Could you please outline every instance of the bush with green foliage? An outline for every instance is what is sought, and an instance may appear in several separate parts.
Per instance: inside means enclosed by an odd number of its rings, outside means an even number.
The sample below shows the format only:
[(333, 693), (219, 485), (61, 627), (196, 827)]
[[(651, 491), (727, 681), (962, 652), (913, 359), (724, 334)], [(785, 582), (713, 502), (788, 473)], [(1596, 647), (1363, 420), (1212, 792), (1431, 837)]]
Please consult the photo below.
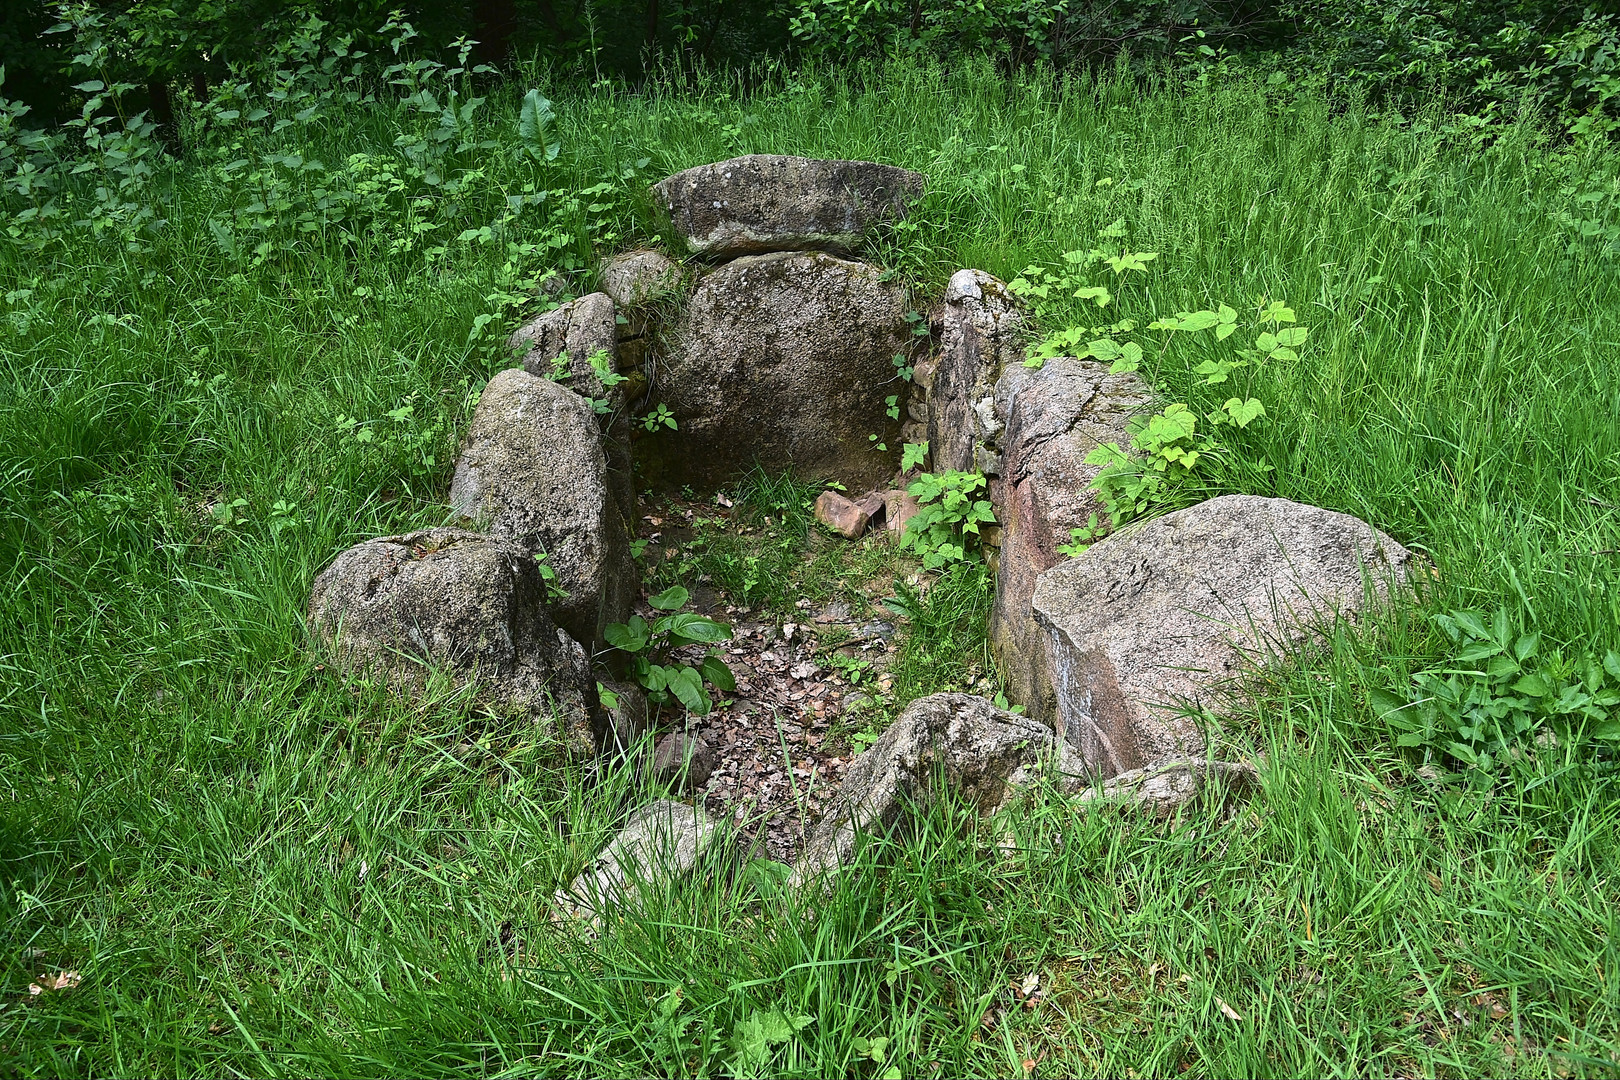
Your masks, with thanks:
[(936, 570), (973, 558), (981, 526), (995, 524), (994, 508), (988, 499), (980, 497), (986, 493), (987, 480), (981, 473), (948, 471), (940, 474), (923, 473), (906, 490), (919, 501), (920, 508), (907, 524), (899, 545), (918, 554), (925, 569)]
[(1612, 649), (1601, 655), (1544, 649), (1541, 634), (1515, 626), (1504, 608), (1489, 618), (1477, 611), (1453, 611), (1433, 618), (1457, 651), (1443, 665), (1416, 673), (1404, 693), (1374, 687), (1368, 694), (1376, 710), (1399, 735), (1397, 743), (1457, 761), (1477, 780), (1489, 784), (1503, 770), (1534, 756), (1540, 743), (1568, 744), (1578, 752), (1597, 750), (1612, 762), (1620, 745), (1620, 654)]

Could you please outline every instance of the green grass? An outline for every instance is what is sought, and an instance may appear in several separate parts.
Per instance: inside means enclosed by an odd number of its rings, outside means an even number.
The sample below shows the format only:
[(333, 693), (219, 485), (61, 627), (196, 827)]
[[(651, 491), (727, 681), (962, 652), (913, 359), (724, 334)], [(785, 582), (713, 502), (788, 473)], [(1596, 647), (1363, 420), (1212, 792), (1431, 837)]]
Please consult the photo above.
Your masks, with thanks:
[[(1445, 652), (1422, 611), (1502, 605), (1564, 648), (1619, 646), (1620, 274), (1558, 218), (1620, 173), (1613, 153), (1552, 145), (1528, 122), (1477, 148), (1435, 112), (1409, 117), (1241, 84), (1198, 91), (1112, 79), (1068, 84), (897, 69), (769, 80), (749, 95), (718, 79), (627, 91), (553, 86), (564, 153), (549, 167), (514, 155), (517, 84), (484, 105), (478, 146), (435, 159), (462, 186), (449, 194), (399, 165), (405, 192), (308, 234), (290, 226), (351, 153), (404, 162), (394, 142), (423, 124), (386, 107), (329, 110), (277, 136), (242, 130), (144, 188), (170, 225), (132, 252), (115, 229), (0, 255), (0, 562), (9, 587), (0, 607), (0, 992), (0, 1049), (9, 1075), (727, 1073), (738, 1029), (770, 1009), (813, 1018), (760, 1068), (789, 1075), (881, 1074), (855, 1057), (858, 1037), (886, 1036), (903, 1075), (1068, 1074), (1620, 1075), (1620, 804), (1610, 783), (1579, 768), (1478, 791), (1426, 785), (1364, 698)], [(521, 732), (492, 730), (449, 690), (417, 703), (350, 686), (313, 656), (301, 616), (312, 576), (339, 549), (372, 535), (442, 520), (453, 443), (536, 274), (652, 234), (641, 185), (670, 171), (747, 151), (891, 160), (931, 175), (930, 198), (883, 257), (928, 288), (962, 265), (1005, 276), (1083, 246), (1121, 217), (1133, 248), (1161, 252), (1125, 315), (1285, 297), (1314, 329), (1301, 361), (1254, 376), (1268, 419), (1236, 438), (1225, 486), (1355, 512), (1430, 557), (1437, 573), (1419, 603), (1258, 682), (1257, 705), (1227, 724), (1231, 750), (1266, 754), (1262, 792), (1229, 816), (1205, 809), (1168, 825), (1049, 804), (1022, 811), (1010, 855), (947, 799), (906, 836), (873, 845), (830, 897), (769, 898), (685, 885), (593, 940), (551, 927), (547, 900), (589, 857), (636, 794), (632, 781), (559, 764)], [(961, 681), (984, 595), (941, 584), (898, 660), (907, 694)], [(290, 148), (328, 164), (325, 174), (272, 165), (258, 188), (216, 167)], [(1149, 371), (1173, 398), (1208, 404), (1174, 348)], [(1005, 986), (1034, 972), (1048, 992), (1040, 1007), (991, 1010)], [(34, 974), (82, 970), (78, 990), (25, 1001)], [(258, 233), (244, 207), (270, 187), (292, 206)], [(527, 186), (556, 193), (502, 225), (506, 204)], [(245, 230), (234, 259), (216, 241), (210, 218)]]

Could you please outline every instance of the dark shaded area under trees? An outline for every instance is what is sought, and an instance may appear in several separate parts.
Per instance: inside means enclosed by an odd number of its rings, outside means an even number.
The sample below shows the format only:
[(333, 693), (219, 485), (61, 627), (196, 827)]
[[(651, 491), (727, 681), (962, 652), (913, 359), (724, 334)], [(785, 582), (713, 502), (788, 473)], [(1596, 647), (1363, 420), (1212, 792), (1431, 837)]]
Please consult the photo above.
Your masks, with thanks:
[[(350, 36), (357, 51), (387, 49), (392, 11), (419, 34), (413, 47), (432, 54), (475, 40), (471, 61), (498, 70), (515, 59), (534, 58), (560, 72), (640, 82), (651, 65), (742, 67), (768, 61), (836, 63), (903, 54), (943, 59), (986, 53), (1012, 68), (1039, 62), (1060, 67), (1109, 63), (1124, 52), (1137, 61), (1176, 59), (1201, 65), (1252, 63), (1294, 80), (1325, 79), (1366, 85), (1376, 97), (1446, 88), (1460, 107), (1486, 111), (1516, 110), (1528, 92), (1600, 136), (1620, 126), (1620, 15), (1572, 0), (1051, 0), (714, 0), (464, 0), (452, 3), (388, 0), (94, 0), (67, 5), (38, 0), (14, 0), (0, 7), (1, 95), (30, 106), (32, 124), (60, 122), (78, 110), (75, 88), (89, 78), (130, 86), (111, 105), (124, 117), (146, 111), (168, 151), (182, 152), (174, 113), (177, 94), (202, 99), (229, 71), (251, 71), (280, 45), (320, 23), (320, 34)], [(85, 62), (86, 25), (104, 43), (100, 70)]]

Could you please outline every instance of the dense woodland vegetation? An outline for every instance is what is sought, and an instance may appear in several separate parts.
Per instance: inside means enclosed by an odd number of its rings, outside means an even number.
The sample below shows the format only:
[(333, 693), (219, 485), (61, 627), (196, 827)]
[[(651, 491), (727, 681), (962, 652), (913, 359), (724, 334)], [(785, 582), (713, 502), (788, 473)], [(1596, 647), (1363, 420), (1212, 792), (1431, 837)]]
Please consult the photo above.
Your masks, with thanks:
[[(17, 1075), (1620, 1075), (1620, 814), (1613, 691), (1620, 675), (1620, 18), (1592, 7), (1539, 0), (971, 2), (491, 2), (458, 6), (199, 2), (51, 5), (23, 0), (0, 15), (0, 791), (0, 1063)], [(925, 291), (965, 266), (1013, 280), (1109, 237), (1159, 255), (1118, 293), (1118, 318), (1286, 301), (1311, 328), (1307, 344), (1209, 385), (1191, 339), (1163, 333), (1142, 370), (1166, 398), (1211, 411), (1235, 391), (1265, 404), (1154, 508), (1233, 491), (1282, 496), (1359, 515), (1425, 556), (1433, 568), (1406, 603), (1253, 679), (1253, 705), (1225, 719), (1219, 753), (1264, 759), (1263, 790), (1237, 813), (1197, 812), (1166, 822), (1031, 802), (995, 837), (946, 800), (909, 833), (871, 844), (829, 897), (784, 895), (768, 865), (718, 891), (682, 882), (596, 936), (552, 924), (549, 901), (613, 831), (638, 775), (565, 760), (533, 737), (492, 727), (453, 689), (414, 703), (340, 678), (313, 653), (302, 615), (314, 572), (352, 542), (442, 521), (456, 439), (519, 318), (588, 288), (601, 254), (658, 238), (646, 185), (676, 170), (752, 151), (882, 160), (928, 173), (928, 197), (875, 255)], [(828, 545), (805, 511), (816, 490), (761, 476), (731, 494), (754, 533), (704, 534), (649, 584), (708, 576), (767, 612), (858, 595), (864, 575), (918, 571), (903, 552)], [(980, 684), (988, 577), (965, 558), (910, 607), (878, 725), (920, 694)], [(1428, 686), (1427, 726), (1403, 726), (1382, 703)], [(1044, 331), (1087, 320), (1086, 299), (1040, 304)], [(1517, 683), (1475, 662), (1513, 648)]]

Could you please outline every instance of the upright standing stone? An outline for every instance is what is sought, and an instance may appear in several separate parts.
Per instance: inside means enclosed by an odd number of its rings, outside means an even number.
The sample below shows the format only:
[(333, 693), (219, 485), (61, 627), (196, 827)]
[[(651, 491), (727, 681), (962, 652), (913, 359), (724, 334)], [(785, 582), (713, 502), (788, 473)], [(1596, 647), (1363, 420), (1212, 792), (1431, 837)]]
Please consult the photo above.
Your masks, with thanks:
[(946, 291), (941, 316), (941, 350), (928, 395), (930, 456), (934, 471), (978, 471), (998, 475), (1000, 462), (993, 446), (1002, 427), (995, 408), (995, 387), (1004, 372), (1023, 360), (1025, 320), (1003, 282), (979, 270), (961, 270), (952, 275)]
[(997, 591), (990, 622), (990, 645), (1001, 668), (1009, 699), (1026, 707), (1028, 715), (1050, 722), (1056, 714), (1044, 633), (1034, 622), (1031, 605), (1038, 577), (1065, 558), (1057, 546), (1070, 543), (1070, 529), (1087, 527), (1093, 514), (1104, 529), (1112, 523), (1091, 485), (1102, 468), (1084, 460), (1101, 442), (1128, 443), (1127, 421), (1152, 401), (1148, 387), (1134, 374), (1110, 375), (1107, 364), (1057, 357), (1038, 370), (1011, 364), (996, 387), (997, 410), (1007, 424), (999, 442), (1004, 455), (1001, 481), (997, 486), (997, 516), (1004, 530), (997, 566)]
[(498, 373), (487, 386), (479, 402), (451, 485), (450, 500), (457, 512), (485, 524), (493, 535), (512, 540), (534, 555), (544, 554), (564, 597), (553, 602), (553, 617), (582, 643), (600, 645), (606, 624), (626, 621), (639, 584), (629, 545), (630, 529), (610, 486), (608, 466), (591, 404), (561, 385), (514, 368)]
[(315, 580), (307, 612), (312, 629), (346, 671), (380, 677), (401, 691), (420, 692), (432, 667), (449, 671), (459, 683), (475, 685), (477, 702), (502, 713), (516, 713), (537, 721), (556, 717), (571, 750), (593, 753), (609, 727), (584, 650), (547, 616), (545, 587), (536, 562), (527, 550), (511, 542), (459, 529), (437, 528), (369, 541), (342, 552)]
[(898, 417), (890, 417), (886, 398), (903, 393), (892, 358), (908, 349), (908, 293), (874, 266), (820, 253), (794, 253), (742, 257), (718, 267), (700, 280), (669, 340), (669, 351), (654, 382), (650, 400), (668, 405), (677, 420), (677, 430), (658, 435), (666, 477), (677, 483), (714, 486), (745, 473), (755, 461), (772, 473), (791, 469), (810, 479), (834, 479), (859, 492), (891, 476), (898, 456)]

